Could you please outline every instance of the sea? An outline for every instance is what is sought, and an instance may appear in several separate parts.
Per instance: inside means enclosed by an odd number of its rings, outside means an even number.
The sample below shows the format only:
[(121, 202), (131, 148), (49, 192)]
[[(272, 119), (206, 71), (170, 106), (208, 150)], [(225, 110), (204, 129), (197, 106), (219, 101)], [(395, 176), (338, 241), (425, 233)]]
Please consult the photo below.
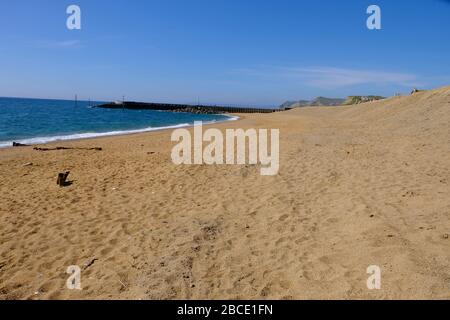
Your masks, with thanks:
[(219, 114), (203, 114), (181, 113), (147, 110), (107, 109), (98, 108), (94, 107), (105, 102), (97, 102), (82, 101), (54, 100), (15, 98), (0, 98), (0, 148), (9, 147), (15, 142), (31, 145), (59, 141), (128, 134), (192, 126), (195, 121), (201, 121), (205, 124), (226, 121), (236, 120), (236, 117)]

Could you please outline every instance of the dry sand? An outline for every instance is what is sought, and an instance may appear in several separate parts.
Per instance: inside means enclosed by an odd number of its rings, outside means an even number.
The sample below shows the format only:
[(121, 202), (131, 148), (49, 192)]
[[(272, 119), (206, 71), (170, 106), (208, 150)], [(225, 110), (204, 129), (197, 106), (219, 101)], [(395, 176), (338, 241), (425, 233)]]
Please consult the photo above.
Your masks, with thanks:
[[(450, 296), (450, 88), (436, 90), (350, 107), (308, 108), (267, 115), (245, 115), (243, 120), (215, 125), (220, 128), (279, 128), (281, 135), (279, 176), (261, 177), (257, 166), (174, 166), (170, 158), (170, 131), (53, 144), (49, 146), (103, 147), (103, 151), (71, 150), (40, 152), (28, 148), (0, 149), (0, 299), (298, 299), (421, 298), (446, 299)], [(65, 289), (66, 270), (71, 264), (82, 267), (82, 291)], [(366, 286), (366, 268), (376, 264), (382, 268), (382, 290), (369, 291)], [(61, 189), (55, 184), (57, 172), (71, 170), (73, 185)]]

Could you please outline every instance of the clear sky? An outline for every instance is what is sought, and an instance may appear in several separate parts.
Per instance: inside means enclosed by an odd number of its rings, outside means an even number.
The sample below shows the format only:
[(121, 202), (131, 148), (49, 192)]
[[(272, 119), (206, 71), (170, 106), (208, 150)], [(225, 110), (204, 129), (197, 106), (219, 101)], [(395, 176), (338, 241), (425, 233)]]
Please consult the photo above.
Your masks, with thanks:
[[(319, 1), (283, 0), (0, 0), (0, 96), (52, 98), (71, 98), (77, 93), (80, 99), (119, 100), (124, 94), (128, 100), (193, 103), (212, 103), (266, 105), (277, 105), (287, 100), (309, 99), (318, 96), (341, 97), (360, 94), (392, 95), (397, 92), (409, 92), (412, 87), (431, 88), (450, 84), (450, 1), (444, 0), (325, 0)], [(380, 5), (382, 12), (382, 30), (367, 30), (367, 7), (372, 4)], [(80, 5), (82, 15), (82, 30), (68, 30), (66, 8), (72, 4)]]

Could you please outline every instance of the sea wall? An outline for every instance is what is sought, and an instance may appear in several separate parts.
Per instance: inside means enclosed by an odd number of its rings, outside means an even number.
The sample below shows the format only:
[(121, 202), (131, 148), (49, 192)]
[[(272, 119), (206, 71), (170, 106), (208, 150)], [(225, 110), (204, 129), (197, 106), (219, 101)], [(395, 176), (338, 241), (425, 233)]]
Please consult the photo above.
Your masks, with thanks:
[(283, 109), (273, 109), (259, 108), (241, 107), (219, 106), (197, 105), (169, 104), (159, 103), (152, 103), (130, 102), (122, 102), (118, 103), (109, 103), (101, 105), (95, 106), (100, 108), (119, 109), (151, 110), (169, 111), (176, 112), (188, 112), (200, 114), (207, 114), (230, 113), (271, 113), (276, 112), (283, 111)]

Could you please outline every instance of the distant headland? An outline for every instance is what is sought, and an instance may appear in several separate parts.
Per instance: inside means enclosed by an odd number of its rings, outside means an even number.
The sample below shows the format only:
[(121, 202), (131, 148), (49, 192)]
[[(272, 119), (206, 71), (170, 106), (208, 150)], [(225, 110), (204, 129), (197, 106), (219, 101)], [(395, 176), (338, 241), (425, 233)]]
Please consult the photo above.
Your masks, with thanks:
[(385, 97), (379, 96), (370, 95), (368, 96), (350, 96), (345, 99), (339, 98), (334, 98), (318, 97), (312, 100), (308, 100), (288, 101), (282, 104), (280, 108), (286, 108), (290, 109), (300, 107), (330, 106), (353, 105), (372, 101), (385, 99)]

